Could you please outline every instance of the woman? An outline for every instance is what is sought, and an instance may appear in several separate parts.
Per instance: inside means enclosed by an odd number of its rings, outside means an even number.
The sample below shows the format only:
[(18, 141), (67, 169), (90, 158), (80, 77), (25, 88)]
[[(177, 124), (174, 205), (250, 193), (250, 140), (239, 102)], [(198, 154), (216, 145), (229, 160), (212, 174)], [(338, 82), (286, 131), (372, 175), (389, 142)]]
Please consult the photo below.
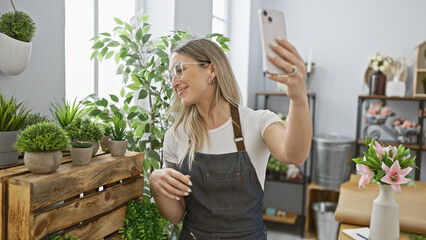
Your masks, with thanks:
[(270, 154), (285, 163), (301, 165), (308, 156), (312, 133), (312, 129), (305, 87), (305, 64), (294, 47), (283, 39), (278, 39), (271, 47), (280, 57), (269, 56), (270, 61), (291, 74), (284, 75), (268, 75), (269, 79), (286, 84), (290, 100), (288, 127), (285, 128), (280, 118), (275, 114), (267, 110), (254, 111), (241, 105), (236, 81), (226, 56), (218, 45), (207, 39), (198, 39), (189, 42), (175, 50), (170, 59), (172, 86), (176, 95), (170, 111), (178, 115), (173, 127), (167, 131), (164, 144), (164, 157), (167, 168), (155, 170), (150, 177), (150, 184), (157, 206), (164, 217), (174, 224), (178, 224), (183, 218), (183, 225), (179, 240), (192, 239), (236, 239), (255, 240), (266, 239), (266, 229), (262, 220), (263, 187), (267, 162)]

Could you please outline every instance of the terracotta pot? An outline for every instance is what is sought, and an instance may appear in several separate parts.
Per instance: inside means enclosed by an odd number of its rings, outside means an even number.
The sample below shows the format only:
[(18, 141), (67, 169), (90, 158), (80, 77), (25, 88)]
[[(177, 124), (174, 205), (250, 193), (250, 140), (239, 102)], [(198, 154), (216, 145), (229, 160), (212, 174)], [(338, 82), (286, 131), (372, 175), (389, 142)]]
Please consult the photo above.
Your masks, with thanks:
[(128, 142), (127, 140), (119, 141), (111, 140), (110, 138), (108, 146), (111, 154), (114, 157), (119, 157), (124, 156), (125, 153), (127, 148)]
[(25, 165), (31, 172), (36, 173), (52, 173), (56, 171), (59, 167), (61, 164), (62, 158), (63, 156), (61, 151), (56, 151), (52, 152), (26, 152), (24, 155), (24, 163)]
[(16, 131), (12, 131), (0, 132), (0, 165), (7, 165), (16, 164), (18, 161), (18, 151), (12, 145), (16, 142), (17, 136), (20, 132), (20, 130)]
[(82, 166), (87, 165), (90, 163), (92, 156), (92, 152), (93, 152), (92, 148), (88, 147), (90, 148), (71, 148), (71, 156), (73, 164), (73, 165)]
[(105, 151), (106, 148), (108, 148), (108, 142), (110, 138), (111, 140), (111, 137), (109, 136), (104, 136), (101, 141), (100, 143), (102, 151)]
[(92, 157), (95, 156), (99, 149), (99, 141), (95, 141), (93, 142), (92, 153)]

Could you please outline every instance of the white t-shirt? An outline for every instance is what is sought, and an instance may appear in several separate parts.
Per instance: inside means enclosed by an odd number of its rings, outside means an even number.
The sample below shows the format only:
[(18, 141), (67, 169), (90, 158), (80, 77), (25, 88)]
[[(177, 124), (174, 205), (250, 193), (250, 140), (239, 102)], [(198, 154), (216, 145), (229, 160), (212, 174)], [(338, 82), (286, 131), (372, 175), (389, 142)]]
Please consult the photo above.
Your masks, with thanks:
[[(263, 134), (266, 128), (272, 123), (277, 122), (281, 122), (281, 119), (274, 113), (268, 110), (261, 110), (253, 111), (252, 109), (239, 105), (239, 111), (243, 137), (246, 150), (256, 171), (260, 183), (263, 189), (264, 185), (266, 167), (270, 153), (263, 138)], [(200, 152), (210, 154), (221, 154), (235, 152), (237, 151), (236, 145), (234, 141), (234, 135), (231, 117), (228, 121), (216, 129), (208, 130), (210, 145), (209, 147), (206, 140)], [(176, 135), (178, 139), (174, 139), (173, 134), (173, 128), (170, 128), (166, 133), (164, 143), (164, 160), (177, 164), (184, 159), (186, 152), (185, 153), (188, 141), (187, 135), (183, 133), (181, 127), (178, 131)]]

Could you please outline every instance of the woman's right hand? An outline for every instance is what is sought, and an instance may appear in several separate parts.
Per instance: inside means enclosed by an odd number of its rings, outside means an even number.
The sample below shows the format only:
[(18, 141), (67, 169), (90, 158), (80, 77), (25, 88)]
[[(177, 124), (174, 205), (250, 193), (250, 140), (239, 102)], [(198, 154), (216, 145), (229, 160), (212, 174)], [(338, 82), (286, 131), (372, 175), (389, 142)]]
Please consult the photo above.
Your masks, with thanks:
[(163, 169), (157, 169), (152, 172), (149, 179), (150, 187), (153, 192), (154, 197), (161, 195), (167, 198), (174, 200), (180, 200), (180, 197), (188, 195), (192, 190), (188, 186), (192, 186), (189, 175), (184, 175), (176, 170), (172, 168), (167, 168)]

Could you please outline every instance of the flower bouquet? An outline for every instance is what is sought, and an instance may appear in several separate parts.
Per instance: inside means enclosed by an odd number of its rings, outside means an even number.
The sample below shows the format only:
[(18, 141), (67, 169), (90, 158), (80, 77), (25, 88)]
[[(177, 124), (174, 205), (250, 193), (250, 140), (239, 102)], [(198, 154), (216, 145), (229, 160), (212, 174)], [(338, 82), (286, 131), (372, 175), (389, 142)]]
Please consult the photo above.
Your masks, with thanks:
[(403, 143), (410, 142), (411, 138), (409, 137), (418, 135), (420, 132), (420, 125), (413, 122), (405, 119), (406, 118), (396, 118), (392, 123), (392, 125), (395, 131), (398, 136), (398, 141), (402, 142)]
[(376, 124), (383, 124), (385, 123), (388, 116), (394, 116), (395, 114), (393, 113), (388, 105), (386, 105), (385, 101), (377, 100), (379, 101), (377, 101), (366, 106), (366, 113), (365, 118), (367, 123)]
[(389, 68), (391, 61), (392, 63), (392, 58), (384, 56), (383, 56), (379, 53), (374, 54), (376, 55), (369, 56), (369, 59), (370, 63), (369, 65), (374, 71), (379, 72), (377, 71), (383, 72)]
[(370, 224), (370, 234), (369, 239), (379, 240), (399, 239), (399, 206), (392, 193), (392, 189), (399, 194), (401, 194), (401, 184), (407, 184), (411, 182), (410, 177), (406, 175), (412, 170), (412, 166), (418, 168), (415, 164), (415, 156), (410, 160), (410, 150), (401, 145), (397, 148), (393, 146), (383, 146), (373, 139), (371, 142), (369, 137), (366, 138), (366, 146), (369, 152), (365, 153), (363, 158), (354, 158), (353, 160), (356, 164), (357, 173), (361, 175), (358, 185), (365, 187), (365, 184), (372, 182), (380, 184), (380, 191), (379, 195), (373, 202)]

